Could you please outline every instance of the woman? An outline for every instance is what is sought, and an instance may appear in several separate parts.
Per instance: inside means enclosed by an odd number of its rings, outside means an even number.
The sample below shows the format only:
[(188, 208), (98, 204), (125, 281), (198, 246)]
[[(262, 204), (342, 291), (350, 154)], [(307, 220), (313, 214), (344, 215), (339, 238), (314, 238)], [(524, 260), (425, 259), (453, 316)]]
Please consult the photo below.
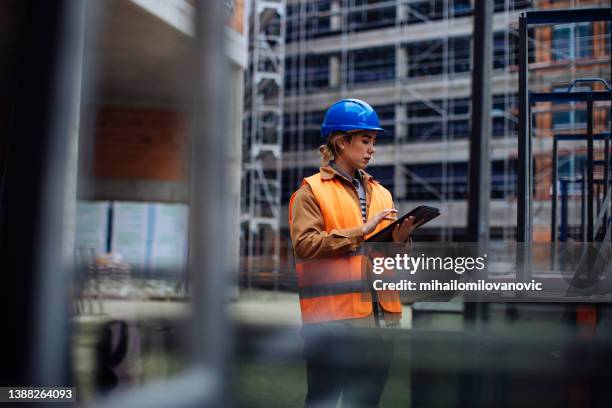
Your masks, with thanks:
[[(321, 133), (324, 144), (319, 148), (323, 164), (319, 173), (305, 179), (300, 189), (291, 196), (289, 207), (289, 221), (296, 262), (307, 366), (308, 390), (306, 405), (334, 404), (341, 392), (346, 403), (357, 406), (377, 406), (387, 378), (392, 347), (380, 338), (367, 340), (367, 350), (383, 353), (375, 357), (378, 367), (371, 369), (355, 363), (355, 356), (364, 353), (364, 344), (355, 341), (354, 327), (394, 326), (399, 324), (401, 305), (397, 293), (382, 296), (369, 288), (362, 275), (363, 256), (359, 249), (364, 240), (389, 225), (396, 218), (391, 193), (364, 171), (375, 153), (375, 140), (386, 133), (380, 126), (377, 114), (369, 104), (357, 99), (344, 99), (333, 104), (326, 113)], [(413, 219), (407, 219), (393, 230), (393, 239), (397, 242), (407, 242), (413, 227)], [(338, 361), (340, 355), (348, 357)]]

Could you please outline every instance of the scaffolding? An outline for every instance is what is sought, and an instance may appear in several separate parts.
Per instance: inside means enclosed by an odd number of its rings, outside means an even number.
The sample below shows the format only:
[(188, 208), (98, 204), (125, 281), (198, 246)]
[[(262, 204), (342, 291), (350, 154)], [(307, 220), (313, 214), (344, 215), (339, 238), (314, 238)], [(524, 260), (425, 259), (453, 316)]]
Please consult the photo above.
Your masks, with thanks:
[[(439, 207), (449, 218), (440, 220), (438, 227), (429, 229), (428, 238), (446, 241), (462, 238), (466, 209), (467, 185), (467, 142), (470, 134), (471, 56), (473, 6), (471, 1), (405, 0), (326, 0), (310, 1), (288, 0), (287, 19), (287, 67), (285, 81), (286, 98), (284, 162), (283, 203), (287, 202), (290, 192), (298, 188), (303, 177), (315, 173), (319, 165), (315, 147), (320, 143), (319, 130), (324, 111), (335, 100), (346, 97), (361, 97), (372, 104), (381, 117), (382, 126), (391, 130), (393, 141), (379, 140), (376, 159), (370, 169), (375, 177), (393, 191), (396, 203), (401, 211), (408, 210), (418, 202), (426, 202)], [(517, 196), (518, 160), (516, 155), (518, 128), (518, 20), (519, 12), (552, 5), (534, 0), (508, 0), (494, 2), (491, 153), (492, 171), (491, 211), (493, 239), (511, 240), (517, 235), (514, 220)], [(537, 70), (530, 79), (533, 89), (547, 91), (558, 84), (567, 82), (592, 69), (598, 77), (610, 70), (594, 56), (609, 41), (609, 31), (580, 26), (574, 35), (580, 50), (568, 58), (554, 57), (569, 42), (562, 37), (563, 32), (544, 35), (532, 29), (528, 34), (528, 55), (530, 64)], [(549, 182), (551, 170), (541, 165), (536, 176), (540, 188)], [(539, 211), (538, 224), (542, 223), (550, 209), (545, 203)], [(549, 142), (541, 144), (539, 154), (545, 154), (551, 147)], [(586, 7), (578, 1), (572, 4), (577, 8)], [(541, 58), (547, 52), (554, 56)]]
[[(533, 214), (531, 199), (533, 188), (532, 105), (539, 103), (570, 103), (579, 102), (586, 103), (586, 134), (553, 135), (552, 163), (553, 171), (551, 233), (551, 241), (556, 241), (557, 231), (556, 205), (557, 197), (557, 144), (559, 140), (587, 141), (587, 158), (582, 170), (581, 182), (582, 200), (581, 211), (583, 215), (581, 223), (582, 241), (593, 242), (598, 234), (603, 240), (609, 240), (608, 227), (608, 208), (610, 201), (608, 186), (609, 158), (609, 128), (604, 136), (598, 138), (605, 141), (603, 149), (604, 159), (600, 164), (604, 165), (603, 177), (595, 190), (594, 115), (594, 107), (596, 102), (606, 103), (605, 109), (609, 111), (612, 92), (605, 78), (577, 78), (563, 92), (529, 92), (529, 74), (527, 52), (527, 35), (529, 25), (548, 25), (602, 21), (611, 21), (610, 8), (585, 8), (578, 10), (562, 10), (532, 11), (521, 15), (519, 22), (521, 55), (520, 62), (519, 98), (520, 102), (519, 154), (520, 170), (517, 215), (517, 237), (519, 242), (531, 243)], [(590, 87), (588, 91), (576, 90), (578, 83), (602, 83), (605, 90), (597, 91)], [(595, 213), (595, 203), (597, 207), (597, 217)], [(603, 127), (607, 125), (604, 120)]]
[[(391, 0), (378, 1), (344, 0), (305, 1), (289, 0), (287, 22), (288, 53), (286, 82), (287, 100), (285, 139), (292, 139), (285, 147), (285, 155), (295, 159), (284, 165), (287, 184), (283, 198), (285, 203), (289, 192), (298, 188), (302, 178), (314, 172), (318, 166), (315, 148), (319, 142), (318, 132), (324, 109), (334, 100), (346, 97), (361, 97), (371, 103), (381, 116), (382, 126), (392, 130), (393, 139), (390, 143), (380, 139), (373, 175), (392, 190), (400, 211), (407, 210), (417, 201), (427, 201), (440, 208), (444, 214), (454, 213), (466, 196), (467, 176), (467, 157), (457, 158), (455, 154), (459, 143), (467, 153), (467, 146), (463, 145), (469, 136), (470, 59), (472, 25), (469, 19), (473, 11), (469, 1), (437, 1)], [(491, 87), (496, 99), (493, 111), (494, 130), (498, 144), (505, 148), (515, 140), (517, 123), (516, 94), (516, 28), (511, 25), (518, 15), (517, 10), (530, 6), (532, 1), (505, 1), (494, 4), (496, 13), (494, 70), (495, 84)], [(516, 178), (516, 159), (507, 154), (497, 159), (495, 182), (502, 198), (500, 207), (508, 221), (512, 219)], [(414, 146), (433, 146), (437, 150), (428, 163), (415, 161), (410, 152)], [(444, 241), (453, 240), (457, 225), (442, 221), (432, 234)], [(501, 234), (505, 239), (514, 235), (513, 227), (509, 221)], [(428, 84), (415, 86), (419, 81)]]
[(283, 133), (284, 75), (285, 55), (285, 0), (253, 0), (251, 7), (249, 45), (249, 66), (245, 80), (245, 110), (243, 156), (242, 199), (241, 208), (241, 250), (243, 263), (241, 270), (246, 273), (246, 287), (252, 287), (254, 279), (270, 281), (277, 289), (280, 253), (281, 199), (281, 168)]
[[(327, 107), (336, 100), (347, 97), (361, 98), (372, 104), (379, 114), (382, 126), (390, 131), (392, 138), (378, 140), (376, 159), (368, 171), (393, 192), (397, 209), (404, 213), (422, 202), (438, 207), (445, 216), (434, 226), (418, 231), (422, 240), (455, 241), (465, 239), (468, 208), (468, 171), (471, 110), (472, 42), (474, 9), (471, 1), (411, 0), (253, 0), (251, 9), (250, 62), (246, 78), (242, 192), (241, 241), (242, 285), (249, 287), (265, 285), (293, 287), (295, 279), (287, 221), (287, 206), (291, 193), (298, 189), (303, 179), (317, 171), (321, 161), (316, 148), (321, 144), (320, 127)], [(540, 7), (538, 0), (495, 1), (492, 28), (493, 56), (490, 147), (491, 175), (491, 239), (513, 240), (517, 233), (515, 221), (520, 166), (517, 155), (518, 113), (519, 13)], [(526, 52), (533, 74), (530, 78), (531, 90), (548, 91), (593, 69), (597, 75), (609, 73), (609, 66), (595, 58), (610, 42), (609, 28), (581, 28), (586, 36), (581, 40), (594, 58), (574, 60), (572, 50), (564, 57), (554, 57), (553, 53), (564, 54), (564, 32), (544, 33), (533, 29), (528, 31)], [(535, 177), (539, 200), (535, 205), (538, 225), (548, 225), (550, 207), (542, 192), (550, 182), (552, 167), (540, 162)], [(552, 139), (545, 140), (555, 129), (546, 130), (535, 127), (534, 134), (543, 139), (537, 146), (536, 159), (552, 150)], [(553, 55), (542, 59), (543, 52)]]

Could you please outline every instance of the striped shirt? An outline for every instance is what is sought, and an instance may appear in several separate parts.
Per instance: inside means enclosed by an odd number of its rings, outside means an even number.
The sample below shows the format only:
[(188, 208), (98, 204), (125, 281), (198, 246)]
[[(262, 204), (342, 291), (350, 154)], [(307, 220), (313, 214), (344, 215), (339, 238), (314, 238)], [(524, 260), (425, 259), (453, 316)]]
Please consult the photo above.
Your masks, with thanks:
[(356, 178), (355, 177), (352, 181), (353, 186), (354, 186), (358, 193), (361, 210), (363, 222), (366, 223), (367, 219), (366, 194), (363, 186), (360, 180)]
[[(372, 298), (373, 314), (375, 321), (376, 326), (381, 327), (385, 327), (384, 312), (380, 304), (378, 293), (372, 289), (371, 292)], [(361, 208), (362, 218), (364, 223), (367, 222), (367, 218), (366, 195), (365, 190), (359, 178), (353, 178), (351, 182), (357, 191)], [(357, 172), (358, 177), (359, 177), (359, 172)]]
[[(336, 166), (337, 165), (332, 161), (328, 164), (348, 180), (350, 180), (358, 195), (361, 209), (362, 219), (365, 224), (367, 221), (367, 216), (366, 193), (362, 183), (360, 173), (356, 171), (357, 177), (350, 177)], [(372, 298), (373, 316), (377, 327), (385, 327), (386, 325), (384, 312), (379, 302), (379, 297), (377, 292), (372, 287), (371, 292)]]
[(352, 185), (353, 185), (357, 192), (361, 209), (362, 219), (364, 223), (367, 222), (366, 192), (361, 181), (360, 173), (357, 171), (356, 173), (358, 177), (357, 178), (353, 177), (349, 177), (346, 173), (339, 169), (335, 163), (332, 161), (328, 164), (332, 167), (346, 178), (346, 179), (351, 180)]

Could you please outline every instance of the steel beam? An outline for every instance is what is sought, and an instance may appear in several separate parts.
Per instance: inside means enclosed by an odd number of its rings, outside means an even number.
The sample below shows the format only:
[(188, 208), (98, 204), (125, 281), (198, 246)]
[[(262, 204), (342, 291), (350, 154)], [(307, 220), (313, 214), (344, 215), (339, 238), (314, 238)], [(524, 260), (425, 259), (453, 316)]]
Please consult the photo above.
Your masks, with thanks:
[(551, 242), (557, 242), (557, 216), (558, 182), (558, 142), (557, 137), (553, 137), (552, 160), (552, 186), (551, 209)]
[(594, 175), (594, 162), (593, 164), (594, 157), (593, 134), (593, 99), (591, 95), (587, 99), (587, 179), (587, 241), (591, 243), (594, 239), (594, 200), (593, 193), (594, 181), (593, 183)]
[(517, 195), (517, 242), (523, 242), (528, 243), (531, 239), (531, 216), (529, 211), (530, 207), (531, 191), (531, 153), (530, 126), (531, 122), (529, 113), (530, 109), (528, 90), (528, 53), (527, 20), (526, 16), (523, 12), (519, 18), (519, 91), (518, 95), (519, 113), (518, 140), (518, 186)]
[(587, 232), (586, 222), (587, 216), (587, 206), (586, 202), (587, 198), (587, 194), (586, 191), (588, 186), (587, 179), (587, 167), (585, 166), (582, 170), (582, 177), (580, 181), (581, 183), (581, 241), (586, 242), (588, 237)]
[(530, 99), (531, 103), (546, 102), (554, 102), (558, 103), (571, 102), (585, 102), (590, 98), (594, 101), (610, 101), (612, 95), (612, 91), (584, 91), (582, 92), (534, 92), (530, 93)]
[(492, 98), (491, 91), (492, 69), (492, 27), (493, 5), (491, 1), (476, 1), (474, 11), (473, 69), (472, 74), (472, 125), (470, 142), (468, 212), (467, 228), (468, 232), (468, 241), (488, 243), (489, 235), (490, 172), (491, 173), (489, 140), (491, 136), (491, 110)]
[[(577, 141), (586, 140), (588, 136), (585, 134), (558, 134), (554, 136), (558, 141)], [(609, 140), (610, 136), (610, 132), (604, 132), (593, 135), (593, 140)]]
[(527, 24), (558, 24), (578, 22), (590, 22), (595, 21), (610, 20), (611, 8), (585, 8), (583, 9), (544, 10), (530, 11), (526, 13)]
[[(604, 201), (607, 196), (609, 188), (610, 154), (609, 150), (610, 146), (610, 139), (606, 138), (605, 142), (604, 153), (604, 184), (603, 191)], [(603, 220), (602, 224), (604, 229), (604, 236), (607, 231), (608, 227), (608, 217), (607, 204), (605, 210), (604, 208)]]
[(560, 229), (559, 242), (566, 242), (568, 237), (568, 185), (569, 181), (565, 180), (561, 180), (560, 186), (561, 190), (561, 194), (560, 223)]

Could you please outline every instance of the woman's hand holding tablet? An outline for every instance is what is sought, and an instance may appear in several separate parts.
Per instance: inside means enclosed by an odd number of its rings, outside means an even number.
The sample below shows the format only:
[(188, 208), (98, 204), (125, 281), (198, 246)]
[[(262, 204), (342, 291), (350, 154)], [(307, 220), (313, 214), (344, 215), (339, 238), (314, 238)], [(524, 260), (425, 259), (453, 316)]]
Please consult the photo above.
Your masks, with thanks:
[(422, 205), (414, 209), (397, 220), (373, 236), (367, 239), (366, 242), (403, 242), (393, 238), (402, 238), (405, 234), (405, 238), (403, 241), (407, 240), (410, 233), (414, 230), (440, 215), (440, 211), (436, 208)]

